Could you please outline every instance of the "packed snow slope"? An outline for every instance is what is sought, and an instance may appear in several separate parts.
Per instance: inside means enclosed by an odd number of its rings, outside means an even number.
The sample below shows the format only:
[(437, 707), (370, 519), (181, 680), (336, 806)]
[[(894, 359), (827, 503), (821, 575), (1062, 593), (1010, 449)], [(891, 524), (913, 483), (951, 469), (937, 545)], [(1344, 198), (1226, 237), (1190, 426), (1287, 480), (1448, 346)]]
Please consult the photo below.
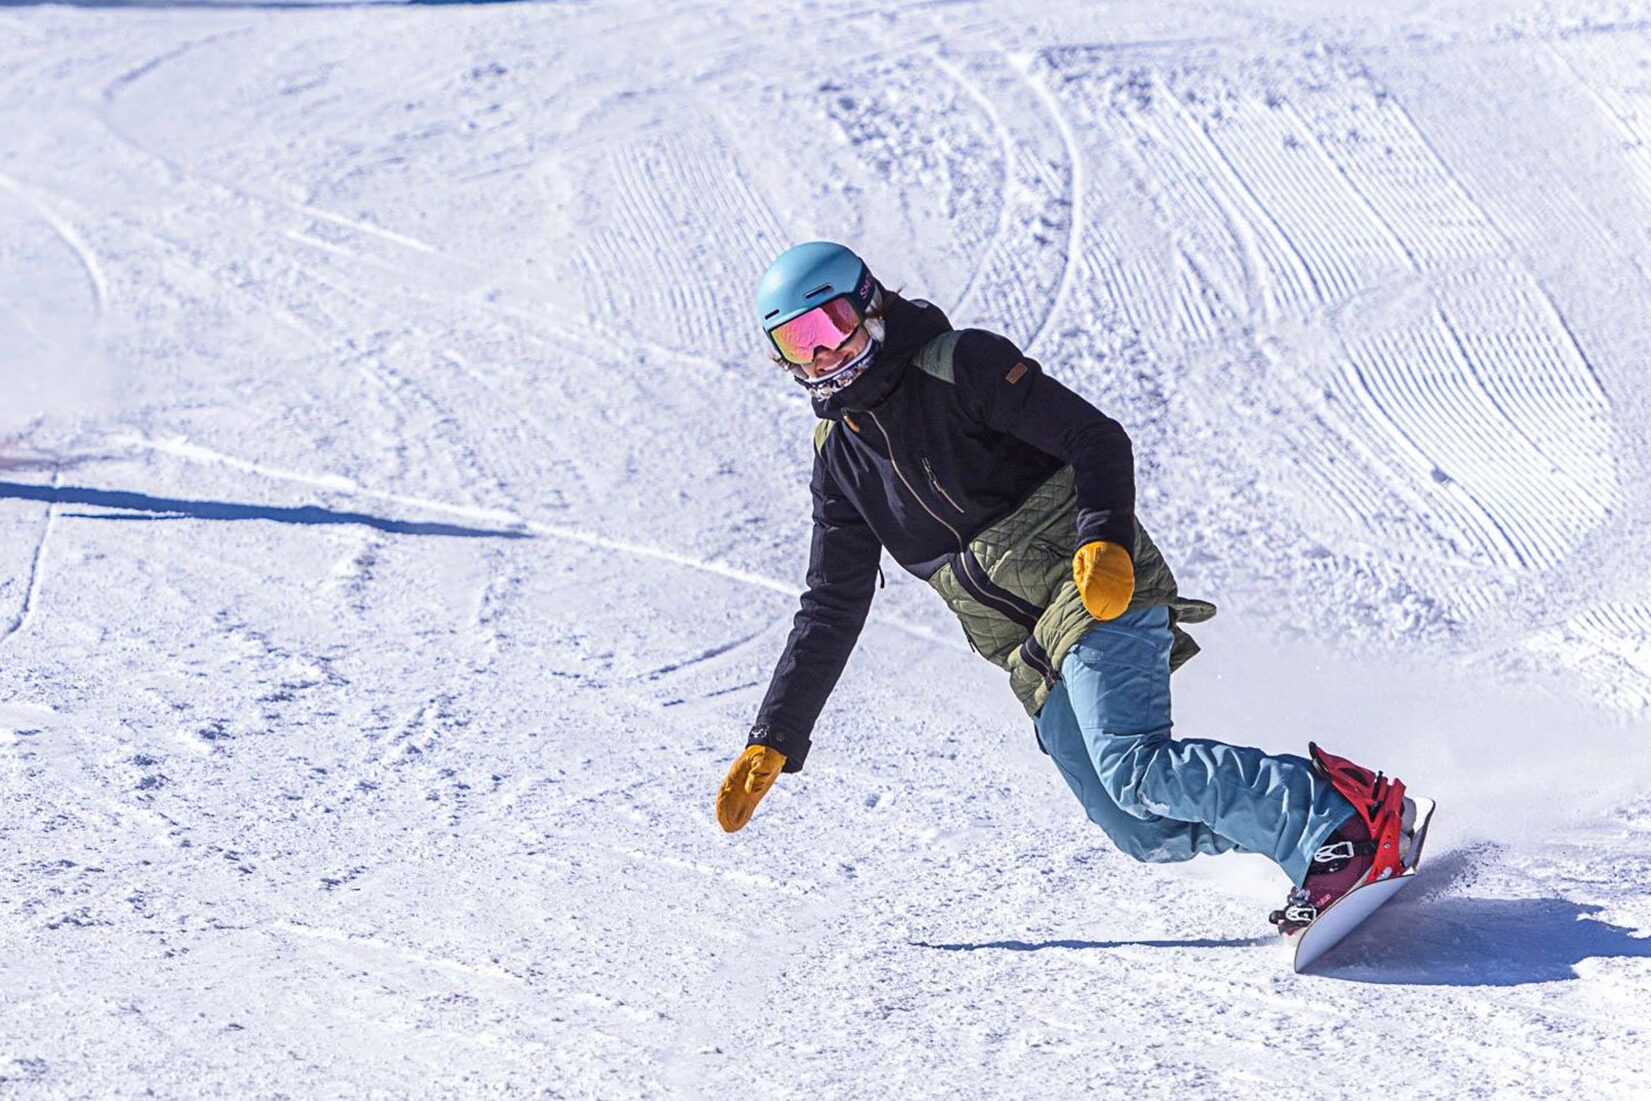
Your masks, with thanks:
[[(856, 1098), (1644, 1097), (1651, 1064), (1651, 470), (1651, 19), (1627, 5), (1259, 3), (800, 3), (37, 5), (6, 2), (0, 17), (0, 1086), (5, 1098), (438, 1096)], [(765, 361), (748, 302), (755, 276), (782, 246), (821, 235), (854, 243), (887, 284), (1008, 335), (1133, 432), (1143, 515), (1191, 593), (1222, 605), (1177, 686), (1179, 731), (1301, 752), (1312, 737), (1441, 801), (1424, 881), (1306, 977), (1265, 923), (1287, 882), (1259, 857), (1138, 866), (1084, 820), (1008, 691), (924, 587), (893, 571), (801, 774), (783, 778), (745, 832), (724, 836), (710, 806), (787, 634), (806, 560), (811, 413), (800, 391)]]

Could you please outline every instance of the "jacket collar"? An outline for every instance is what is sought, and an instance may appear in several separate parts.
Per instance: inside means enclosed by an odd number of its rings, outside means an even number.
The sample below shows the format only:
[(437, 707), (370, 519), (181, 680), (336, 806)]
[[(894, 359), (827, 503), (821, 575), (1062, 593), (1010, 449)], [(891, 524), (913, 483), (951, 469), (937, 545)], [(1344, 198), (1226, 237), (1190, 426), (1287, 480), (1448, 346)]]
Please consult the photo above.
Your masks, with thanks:
[(938, 307), (922, 299), (907, 300), (885, 290), (886, 338), (874, 364), (858, 379), (834, 395), (812, 402), (816, 415), (823, 419), (840, 420), (844, 412), (872, 409), (889, 397), (902, 381), (917, 350), (934, 338), (952, 328), (944, 312)]

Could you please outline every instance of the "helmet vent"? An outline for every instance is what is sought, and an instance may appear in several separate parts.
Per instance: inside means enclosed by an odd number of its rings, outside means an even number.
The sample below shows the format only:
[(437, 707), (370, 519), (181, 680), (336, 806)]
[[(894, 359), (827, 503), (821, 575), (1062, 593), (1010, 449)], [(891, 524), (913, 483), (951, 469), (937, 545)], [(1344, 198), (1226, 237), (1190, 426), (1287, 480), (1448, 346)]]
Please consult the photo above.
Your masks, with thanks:
[(832, 284), (828, 282), (819, 286), (805, 294), (804, 298), (811, 298), (828, 291), (832, 290)]

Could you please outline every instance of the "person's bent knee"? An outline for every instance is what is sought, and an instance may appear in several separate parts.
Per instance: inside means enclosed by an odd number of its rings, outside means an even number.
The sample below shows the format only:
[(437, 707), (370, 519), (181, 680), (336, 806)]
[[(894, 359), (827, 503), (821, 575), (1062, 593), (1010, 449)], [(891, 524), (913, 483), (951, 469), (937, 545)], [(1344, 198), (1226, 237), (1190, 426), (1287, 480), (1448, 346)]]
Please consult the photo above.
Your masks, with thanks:
[(1085, 815), (1107, 835), (1108, 839), (1118, 851), (1141, 863), (1163, 863), (1184, 861), (1196, 855), (1183, 847), (1168, 843), (1162, 839), (1117, 829), (1118, 823), (1108, 821), (1104, 814), (1090, 809)]
[(1141, 789), (1154, 763), (1154, 758), (1170, 741), (1168, 728), (1137, 735), (1112, 735), (1109, 747), (1096, 762), (1098, 776), (1109, 798), (1132, 817), (1150, 819), (1167, 814), (1170, 808), (1156, 805), (1142, 796)]

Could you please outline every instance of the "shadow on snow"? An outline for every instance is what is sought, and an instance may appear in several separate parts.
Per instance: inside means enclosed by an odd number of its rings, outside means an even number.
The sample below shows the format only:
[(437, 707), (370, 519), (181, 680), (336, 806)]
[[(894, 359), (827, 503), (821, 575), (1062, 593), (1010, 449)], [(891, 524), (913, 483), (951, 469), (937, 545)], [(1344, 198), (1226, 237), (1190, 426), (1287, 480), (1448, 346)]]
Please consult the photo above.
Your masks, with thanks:
[(1036, 942), (1009, 940), (969, 943), (933, 943), (918, 941), (911, 942), (914, 946), (945, 951), (964, 951), (999, 950), (1028, 952), (1052, 949), (1113, 949), (1127, 947), (1173, 948), (1225, 948), (1254, 947), (1275, 942), (1277, 936), (1260, 936), (1249, 938), (1225, 939), (1145, 940), (1093, 941), (1067, 939)]
[(1401, 896), (1378, 912), (1310, 969), (1316, 975), (1366, 983), (1450, 986), (1510, 986), (1577, 979), (1576, 966), (1585, 960), (1607, 958), (1651, 958), (1651, 938), (1595, 918), (1604, 907), (1557, 898), (1497, 899), (1468, 897), (1479, 867), (1495, 857), (1495, 849), (1481, 846), (1447, 853), (1424, 863), (1419, 891)]
[[(1470, 888), (1476, 867), (1487, 857), (1483, 851), (1463, 850), (1434, 858), (1424, 870), (1423, 891), (1401, 896), (1375, 914), (1309, 970), (1312, 975), (1356, 982), (1433, 986), (1510, 986), (1577, 979), (1576, 965), (1590, 959), (1651, 958), (1651, 936), (1597, 919), (1603, 907), (1556, 898), (1522, 899), (1472, 898), (1454, 892)], [(914, 946), (949, 951), (1005, 950), (1026, 952), (1053, 949), (1105, 950), (1129, 947), (1164, 948), (1246, 948), (1281, 943), (1275, 934), (1242, 939), (1000, 941), (942, 944), (912, 941)]]
[(1382, 984), (1465, 986), (1511, 986), (1579, 978), (1575, 967), (1584, 960), (1606, 958), (1651, 958), (1651, 938), (1595, 918), (1602, 907), (1555, 898), (1510, 900), (1445, 897), (1396, 903), (1384, 909), (1316, 964), (1312, 972), (1327, 977)]
[[(1602, 907), (1555, 899), (1506, 900), (1461, 898), (1438, 898), (1388, 906), (1310, 969), (1317, 976), (1369, 983), (1434, 986), (1509, 986), (1577, 979), (1576, 966), (1584, 960), (1606, 958), (1651, 958), (1651, 938), (1594, 918)], [(1130, 947), (1161, 948), (1250, 948), (1279, 942), (1275, 935), (1254, 938), (1096, 941), (1065, 939), (1036, 942), (1008, 940), (967, 943), (912, 942), (913, 946), (946, 951), (998, 950), (1028, 952), (1050, 949), (1106, 950)]]
[(260, 520), (305, 525), (361, 525), (391, 534), (477, 538), (532, 538), (531, 534), (522, 530), (474, 528), (451, 524), (405, 521), (356, 512), (337, 511), (317, 506), (284, 507), (156, 497), (140, 493), (65, 486), (38, 485), (0, 481), (0, 499), (18, 499), (120, 510), (131, 515), (113, 515), (102, 513), (77, 513), (73, 515), (99, 519), (122, 520), (200, 519), (222, 521)]

